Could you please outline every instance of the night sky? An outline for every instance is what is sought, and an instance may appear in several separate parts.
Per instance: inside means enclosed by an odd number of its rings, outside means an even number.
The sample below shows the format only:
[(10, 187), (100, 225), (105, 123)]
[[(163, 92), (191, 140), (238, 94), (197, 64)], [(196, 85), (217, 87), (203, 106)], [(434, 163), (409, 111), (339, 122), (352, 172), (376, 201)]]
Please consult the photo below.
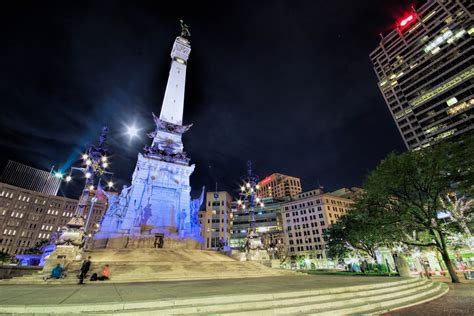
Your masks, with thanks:
[[(379, 32), (388, 33), (397, 19), (415, 3), (403, 0), (365, 1), (149, 1), (11, 1), (3, 5), (0, 15), (1, 34), (0, 85), (1, 104), (0, 129), (1, 168), (10, 159), (47, 170), (52, 164), (66, 172), (71, 165), (79, 165), (78, 157), (89, 141), (95, 142), (104, 123), (110, 127), (111, 168), (119, 185), (130, 182), (139, 150), (152, 141), (145, 134), (154, 130), (151, 112), (159, 114), (169, 69), (171, 47), (180, 30), (178, 20), (183, 18), (190, 29), (192, 50), (187, 71), (184, 124), (195, 124), (184, 137), (185, 150), (197, 168), (191, 178), (194, 195), (203, 184), (213, 191), (217, 181), (219, 190), (236, 191), (247, 160), (253, 160), (256, 173), (263, 177), (275, 172), (301, 177), (304, 190), (314, 189), (320, 184), (328, 190), (361, 185), (368, 172), (391, 151), (405, 151), (403, 142), (378, 89), (369, 54), (379, 44)], [(77, 174), (75, 182), (63, 187), (63, 193), (74, 198), (82, 182)], [(131, 140), (124, 134), (125, 126), (134, 123), (140, 128), (140, 137)]]

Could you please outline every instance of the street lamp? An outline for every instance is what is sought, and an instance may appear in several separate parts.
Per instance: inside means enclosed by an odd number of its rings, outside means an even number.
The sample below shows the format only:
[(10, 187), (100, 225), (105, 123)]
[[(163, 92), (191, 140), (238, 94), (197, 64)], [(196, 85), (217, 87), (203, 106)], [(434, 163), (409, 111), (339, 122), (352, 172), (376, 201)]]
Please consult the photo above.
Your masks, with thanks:
[[(102, 175), (113, 175), (113, 173), (106, 170), (108, 166), (108, 150), (105, 146), (108, 131), (108, 127), (103, 127), (98, 145), (91, 145), (81, 157), (85, 166), (81, 167), (72, 167), (69, 174), (64, 180), (69, 183), (72, 179), (72, 171), (79, 171), (84, 175), (85, 181), (83, 190), (78, 202), (74, 216), (67, 224), (67, 228), (75, 232), (78, 237), (82, 239), (82, 235), (81, 231), (83, 230), (87, 237), (90, 234), (86, 232), (94, 205), (97, 199), (94, 195), (91, 199), (91, 194), (95, 188), (94, 183), (95, 177), (99, 178), (98, 185), (99, 187)], [(84, 212), (89, 201), (90, 198), (91, 204), (87, 217), (86, 222), (84, 222)], [(108, 183), (113, 185), (112, 180)]]
[(263, 208), (264, 204), (257, 195), (257, 189), (259, 178), (257, 175), (253, 174), (252, 168), (252, 164), (249, 160), (247, 163), (247, 174), (241, 178), (242, 184), (240, 187), (241, 191), (239, 193), (240, 197), (237, 203), (239, 208), (248, 210), (250, 226), (247, 232), (246, 242), (247, 260), (257, 260), (268, 259), (268, 252), (259, 252), (264, 248), (259, 235), (256, 230), (255, 209), (257, 207)]

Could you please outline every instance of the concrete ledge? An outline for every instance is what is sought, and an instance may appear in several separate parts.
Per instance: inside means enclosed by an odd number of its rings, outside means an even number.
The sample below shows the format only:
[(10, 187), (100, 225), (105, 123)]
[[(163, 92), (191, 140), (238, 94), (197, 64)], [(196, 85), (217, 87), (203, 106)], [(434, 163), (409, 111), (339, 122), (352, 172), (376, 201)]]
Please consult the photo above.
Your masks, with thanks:
[(41, 271), (42, 267), (36, 266), (27, 266), (9, 265), (5, 265), (1, 264), (0, 267), (0, 279), (9, 279), (15, 277), (32, 274), (36, 272)]

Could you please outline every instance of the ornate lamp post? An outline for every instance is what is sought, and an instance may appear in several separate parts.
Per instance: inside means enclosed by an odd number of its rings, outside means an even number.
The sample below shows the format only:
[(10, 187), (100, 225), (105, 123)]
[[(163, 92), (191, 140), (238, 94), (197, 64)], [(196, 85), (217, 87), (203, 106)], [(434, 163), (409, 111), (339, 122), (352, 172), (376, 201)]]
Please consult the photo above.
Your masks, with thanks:
[(240, 198), (237, 202), (239, 208), (244, 209), (248, 209), (249, 214), (250, 226), (247, 234), (246, 247), (246, 254), (247, 260), (268, 260), (268, 254), (263, 245), (259, 235), (256, 230), (255, 213), (255, 207), (263, 208), (264, 204), (257, 195), (257, 192), (260, 188), (258, 184), (259, 177), (252, 172), (252, 164), (249, 160), (247, 163), (247, 174), (241, 178), (242, 182), (239, 194)]
[[(95, 189), (94, 184), (97, 177), (99, 178), (98, 185), (100, 187), (101, 177), (106, 174), (113, 175), (113, 173), (106, 170), (109, 166), (108, 155), (108, 150), (106, 147), (106, 141), (108, 132), (108, 128), (104, 126), (97, 145), (90, 145), (86, 152), (82, 154), (82, 160), (85, 167), (72, 167), (69, 173), (65, 178), (66, 183), (72, 181), (72, 171), (80, 171), (84, 176), (85, 180), (85, 184), (78, 202), (74, 215), (67, 224), (60, 240), (61, 243), (71, 244), (82, 247), (84, 234), (88, 235), (87, 231), (94, 204), (98, 201), (97, 196), (91, 197), (91, 205), (86, 220), (84, 217), (84, 211), (91, 196)], [(109, 188), (113, 186), (113, 182), (109, 181), (107, 185)]]
[[(95, 178), (99, 176), (99, 181), (98, 186), (100, 186), (100, 177), (105, 174), (113, 174), (106, 170), (109, 164), (108, 159), (108, 151), (105, 144), (107, 138), (108, 128), (103, 126), (102, 132), (97, 145), (90, 145), (86, 152), (82, 156), (84, 167), (78, 168), (72, 167), (69, 173), (64, 179), (67, 182), (72, 181), (72, 171), (80, 171), (84, 175), (85, 181), (84, 188), (78, 202), (74, 215), (66, 225), (61, 230), (59, 235), (56, 240), (52, 241), (58, 247), (48, 249), (48, 253), (43, 253), (44, 267), (44, 271), (50, 271), (57, 263), (67, 264), (76, 260), (82, 256), (81, 250), (86, 243), (86, 237), (88, 234), (86, 231), (94, 205), (97, 200), (97, 196), (92, 197), (90, 210), (89, 210), (86, 222), (84, 216), (84, 212), (92, 192), (95, 190), (94, 185)], [(62, 174), (58, 173), (55, 175), (62, 178)], [(113, 184), (111, 181), (108, 184), (110, 188)]]

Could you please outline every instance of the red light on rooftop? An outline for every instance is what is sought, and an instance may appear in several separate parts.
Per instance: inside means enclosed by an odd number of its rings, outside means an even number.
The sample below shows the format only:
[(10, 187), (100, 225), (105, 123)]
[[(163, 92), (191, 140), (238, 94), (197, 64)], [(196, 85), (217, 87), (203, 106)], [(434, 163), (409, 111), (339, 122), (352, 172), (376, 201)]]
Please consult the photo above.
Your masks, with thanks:
[(265, 178), (260, 182), (261, 185), (265, 185), (267, 183), (271, 181), (271, 177), (269, 176)]
[(411, 14), (407, 16), (400, 21), (399, 24), (400, 27), (403, 28), (409, 25), (414, 21), (415, 21), (415, 15), (413, 14)]

